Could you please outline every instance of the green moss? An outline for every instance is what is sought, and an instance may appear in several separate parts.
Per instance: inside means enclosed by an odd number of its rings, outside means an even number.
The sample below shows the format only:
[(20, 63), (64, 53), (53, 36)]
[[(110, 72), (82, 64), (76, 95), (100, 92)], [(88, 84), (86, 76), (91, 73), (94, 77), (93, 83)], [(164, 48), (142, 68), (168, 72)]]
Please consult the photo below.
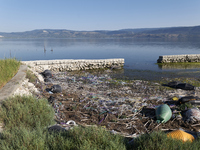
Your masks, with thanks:
[(200, 62), (179, 62), (175, 63), (155, 63), (157, 64), (159, 68), (164, 69), (187, 69), (200, 68)]

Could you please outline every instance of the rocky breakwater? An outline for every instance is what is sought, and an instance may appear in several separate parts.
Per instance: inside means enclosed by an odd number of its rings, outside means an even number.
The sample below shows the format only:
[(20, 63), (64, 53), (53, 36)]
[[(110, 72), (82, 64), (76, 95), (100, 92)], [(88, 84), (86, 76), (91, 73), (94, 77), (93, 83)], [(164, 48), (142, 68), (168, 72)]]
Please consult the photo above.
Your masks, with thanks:
[(46, 70), (46, 69), (54, 71), (66, 71), (83, 70), (93, 69), (110, 68), (119, 68), (123, 67), (124, 63), (124, 59), (123, 58), (120, 58), (116, 59), (78, 59), (73, 59), (47, 60), (28, 61), (23, 61), (21, 62), (33, 68), (40, 68), (40, 70)]
[(200, 62), (200, 54), (186, 54), (182, 55), (167, 55), (159, 56), (159, 60), (158, 58), (157, 63), (175, 63), (190, 62)]

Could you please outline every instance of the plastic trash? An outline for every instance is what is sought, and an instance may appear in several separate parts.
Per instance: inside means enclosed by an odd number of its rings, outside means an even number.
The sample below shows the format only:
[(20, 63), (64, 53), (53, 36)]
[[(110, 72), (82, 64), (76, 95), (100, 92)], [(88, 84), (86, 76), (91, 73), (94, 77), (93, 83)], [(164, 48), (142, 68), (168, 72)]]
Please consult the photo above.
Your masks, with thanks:
[(167, 84), (169, 87), (180, 89), (187, 90), (193, 90), (196, 88), (192, 85), (187, 83), (182, 83), (174, 81), (170, 82)]
[(49, 94), (53, 94), (53, 92), (49, 91), (48, 92)]
[(48, 102), (50, 103), (53, 103), (55, 101), (55, 97), (51, 96), (48, 98)]
[(54, 93), (58, 93), (62, 92), (62, 89), (60, 85), (53, 85), (50, 90), (50, 91)]
[(50, 127), (49, 126), (48, 131), (49, 133), (58, 132), (63, 132), (68, 131), (66, 129), (58, 125), (54, 125)]
[(158, 106), (156, 109), (156, 114), (157, 122), (160, 123), (164, 123), (168, 121), (171, 117), (172, 116), (172, 112), (170, 108), (167, 104), (165, 104)]
[(169, 132), (167, 135), (167, 136), (172, 138), (179, 139), (185, 142), (188, 141), (192, 142), (194, 140), (194, 136), (193, 136), (190, 134), (184, 131), (180, 130), (174, 130), (176, 131)]
[(72, 120), (70, 120), (65, 124), (70, 125), (72, 125), (77, 126), (76, 122)]
[(173, 81), (171, 82), (170, 82), (167, 84), (169, 87), (176, 88), (176, 86), (181, 82)]
[(193, 122), (196, 121), (200, 121), (200, 110), (196, 108), (192, 108), (188, 110), (187, 109), (186, 116), (187, 121)]
[(46, 70), (41, 73), (43, 74), (50, 73), (51, 75), (51, 71), (50, 70)]
[[(181, 98), (180, 98), (178, 102), (179, 104), (183, 104), (188, 102), (192, 102), (191, 103), (193, 102), (191, 101), (200, 100), (199, 97), (195, 96), (186, 96)], [(195, 102), (192, 103), (195, 104)]]
[(172, 100), (174, 101), (178, 101), (180, 99), (177, 97), (173, 97)]
[(41, 73), (45, 78), (49, 77), (50, 78), (53, 76), (50, 70), (46, 70)]
[(180, 83), (175, 87), (177, 88), (185, 90), (194, 90), (194, 86), (190, 84), (184, 83)]
[(189, 101), (192, 105), (196, 105), (194, 104), (199, 105), (200, 105), (200, 100), (195, 100), (191, 101)]
[(52, 78), (47, 77), (47, 78), (44, 79), (44, 82), (52, 82), (53, 81)]

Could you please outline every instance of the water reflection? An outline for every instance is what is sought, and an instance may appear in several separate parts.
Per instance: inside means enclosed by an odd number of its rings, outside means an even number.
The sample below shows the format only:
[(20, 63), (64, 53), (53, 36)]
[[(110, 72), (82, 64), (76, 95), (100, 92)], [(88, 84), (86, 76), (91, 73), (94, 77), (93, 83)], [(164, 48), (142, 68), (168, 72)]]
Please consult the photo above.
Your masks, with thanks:
[[(3, 58), (13, 56), (20, 60), (25, 60), (23, 61), (32, 60), (38, 60), (61, 59), (97, 59), (120, 58), (125, 58), (125, 69), (149, 70), (154, 71), (163, 71), (168, 69), (177, 68), (187, 69), (191, 67), (190, 65), (182, 66), (181, 67), (165, 65), (159, 66), (155, 64), (157, 60), (160, 55), (166, 55), (189, 54), (200, 54), (200, 40), (181, 40), (175, 39), (171, 40), (167, 39), (1, 39), (0, 44), (0, 57)], [(45, 46), (46, 51), (43, 50)]]
[(164, 64), (160, 63), (158, 64), (157, 64), (159, 69), (166, 70), (181, 69), (196, 69), (200, 68), (200, 63), (162, 63)]

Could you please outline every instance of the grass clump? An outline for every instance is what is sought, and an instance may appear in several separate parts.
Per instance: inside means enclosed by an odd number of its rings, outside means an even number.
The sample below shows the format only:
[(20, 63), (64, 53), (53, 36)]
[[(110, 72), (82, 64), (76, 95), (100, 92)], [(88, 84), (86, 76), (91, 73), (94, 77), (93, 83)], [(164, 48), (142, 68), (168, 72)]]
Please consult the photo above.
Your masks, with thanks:
[(1, 107), (0, 112), (0, 117), (3, 121), (5, 124), (6, 129), (11, 129), (14, 127), (18, 127), (35, 128), (37, 125), (38, 122), (42, 128), (49, 125), (53, 123), (54, 112), (53, 108), (49, 105), (48, 106), (48, 101), (45, 99), (37, 99), (31, 96), (15, 96), (15, 97), (7, 99), (8, 100), (4, 101)]
[(0, 108), (0, 119), (5, 123), (5, 128), (0, 139), (0, 146), (1, 150), (19, 150), (23, 149), (32, 150), (38, 149), (39, 150), (52, 150), (56, 149), (60, 150), (71, 149), (92, 149), (118, 149), (122, 150), (125, 149), (124, 138), (118, 135), (113, 135), (109, 132), (104, 129), (95, 127), (90, 127), (86, 128), (80, 127), (75, 127), (71, 130), (65, 132), (59, 133), (56, 132), (52, 133), (48, 133), (48, 126), (54, 124), (54, 111), (52, 107), (48, 103), (46, 99), (37, 99), (31, 96), (16, 96), (11, 98), (10, 98), (3, 102)]
[(93, 127), (89, 127), (85, 128), (81, 127), (76, 127), (66, 132), (60, 133), (55, 132), (51, 134), (49, 134), (47, 130), (39, 127), (38, 125), (34, 130), (29, 129), (21, 127), (19, 128), (14, 128), (9, 132), (4, 132), (2, 139), (0, 141), (0, 147), (4, 150), (19, 150), (23, 149), (32, 150), (38, 149), (39, 150), (68, 150), (66, 149), (73, 150), (108, 150), (112, 149), (115, 150), (124, 150), (126, 149), (126, 145), (124, 141), (124, 138), (118, 135), (113, 135), (109, 132), (101, 128)]
[(182, 150), (189, 149), (193, 150), (200, 149), (200, 141), (198, 138), (192, 142), (183, 142), (180, 140), (174, 139), (167, 137), (166, 133), (162, 132), (155, 132), (148, 134), (142, 135), (128, 143), (127, 139), (119, 135), (114, 135), (107, 131), (103, 128), (97, 127), (81, 127), (79, 126), (65, 132), (59, 132), (48, 133), (48, 126), (54, 123), (53, 119), (54, 117), (54, 111), (52, 107), (48, 103), (46, 99), (37, 99), (31, 96), (15, 96), (3, 102), (0, 108), (0, 116), (1, 120), (5, 122), (5, 128), (3, 132), (0, 137), (0, 149), (3, 150), (45, 150), (64, 150), (68, 149), (73, 150), (96, 150), (94, 149), (103, 150), (111, 150), (109, 149), (118, 150), (173, 150)]
[(48, 133), (47, 141), (48, 145), (48, 149), (58, 149), (63, 150), (67, 149), (80, 150), (111, 150), (109, 149), (118, 150), (124, 150), (126, 149), (126, 145), (123, 137), (122, 137), (118, 135), (113, 135), (109, 132), (102, 128), (94, 127), (74, 127), (73, 129), (61, 134), (53, 134), (49, 135)]
[(0, 144), (1, 150), (43, 150), (47, 149), (45, 138), (46, 137), (44, 133), (44, 129), (39, 126), (37, 126), (34, 130), (32, 129), (28, 129), (24, 127), (21, 127), (17, 128), (15, 126), (12, 130), (8, 131), (4, 131), (2, 137), (0, 141)]
[(15, 59), (2, 59), (4, 60), (0, 60), (0, 88), (1, 88), (16, 74), (20, 66), (20, 61), (18, 61)]
[(85, 128), (77, 127), (70, 131), (68, 136), (74, 145), (78, 145), (77, 146), (76, 148), (85, 150), (86, 149), (94, 150), (95, 149), (100, 149), (104, 150), (107, 149), (124, 150), (126, 149), (124, 137), (122, 137), (118, 135), (114, 135), (102, 128), (94, 127), (89, 127)]
[(29, 79), (29, 82), (34, 83), (36, 82), (37, 78), (30, 70), (27, 70), (26, 74), (26, 78)]
[(45, 99), (37, 99), (31, 96), (16, 96), (10, 98), (3, 102), (0, 108), (0, 117), (1, 121), (3, 121), (5, 125), (0, 141), (0, 149), (3, 150), (19, 150), (24, 149), (31, 150), (40, 149), (42, 150), (47, 149), (46, 136), (47, 127), (55, 122), (54, 121), (54, 112), (53, 108), (49, 105), (48, 106), (48, 101)]
[(166, 133), (160, 131), (158, 132), (153, 132), (150, 134), (146, 134), (142, 135), (134, 140), (134, 144), (131, 145), (130, 144), (128, 149), (138, 150), (183, 150), (187, 149), (194, 150), (200, 149), (200, 140), (198, 139), (194, 140), (196, 141), (190, 142), (191, 141), (184, 142), (181, 140), (171, 138), (167, 137)]

